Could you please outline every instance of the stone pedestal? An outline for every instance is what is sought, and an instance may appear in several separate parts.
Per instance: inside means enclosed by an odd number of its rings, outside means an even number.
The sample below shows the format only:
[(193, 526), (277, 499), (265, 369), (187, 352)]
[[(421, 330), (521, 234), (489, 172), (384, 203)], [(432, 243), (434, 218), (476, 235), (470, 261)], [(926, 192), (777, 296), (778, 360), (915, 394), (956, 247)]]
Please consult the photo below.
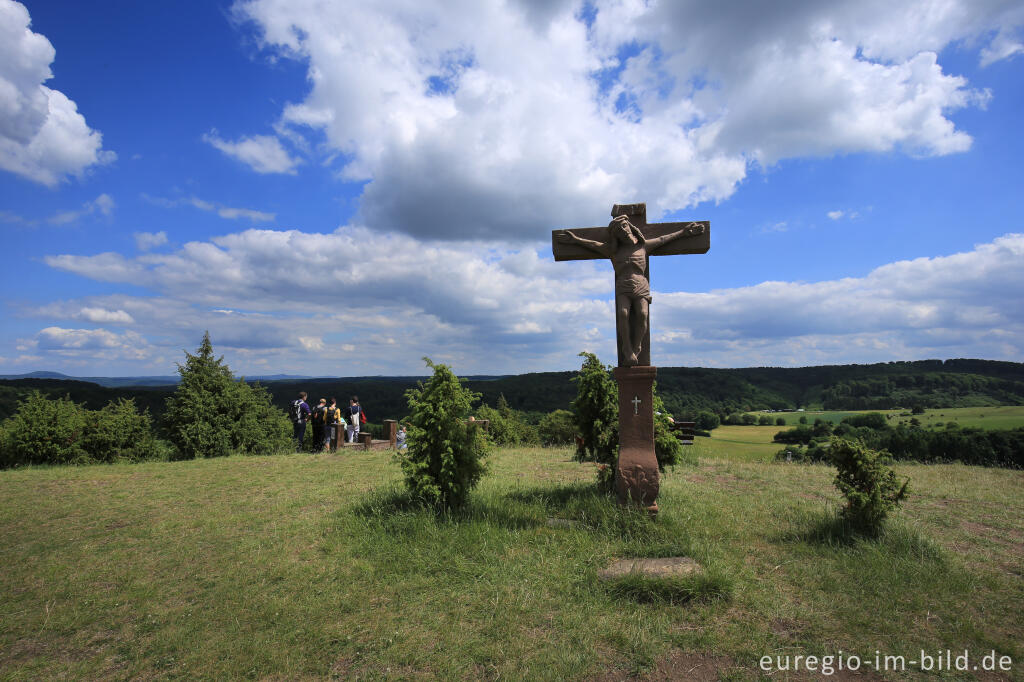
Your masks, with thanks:
[(657, 513), (656, 497), (659, 491), (659, 474), (654, 443), (653, 385), (656, 375), (656, 367), (649, 366), (615, 367), (614, 374), (619, 388), (619, 456), (616, 477), (616, 491), (620, 503), (644, 506), (652, 515)]

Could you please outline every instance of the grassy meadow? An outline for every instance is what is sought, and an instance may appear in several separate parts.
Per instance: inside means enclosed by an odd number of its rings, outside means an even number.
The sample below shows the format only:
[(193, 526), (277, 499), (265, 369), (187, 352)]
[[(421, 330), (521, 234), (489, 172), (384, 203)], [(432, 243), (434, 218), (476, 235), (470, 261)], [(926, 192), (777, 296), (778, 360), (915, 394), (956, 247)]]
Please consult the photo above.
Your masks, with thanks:
[[(992, 407), (949, 408), (927, 409), (924, 414), (912, 415), (909, 410), (824, 411), (818, 411), (771, 413), (773, 420), (779, 417), (785, 419), (788, 427), (797, 426), (802, 415), (811, 425), (817, 418), (837, 424), (847, 417), (858, 414), (865, 414), (869, 412), (880, 412), (891, 417), (891, 421), (894, 425), (902, 421), (908, 422), (912, 418), (916, 418), (925, 426), (953, 421), (963, 427), (975, 427), (989, 429), (1010, 429), (1024, 427), (1024, 406), (998, 406)], [(763, 413), (755, 412), (754, 414), (759, 416)]]
[[(468, 510), (442, 517), (416, 507), (401, 492), (399, 471), (384, 452), (227, 458), (184, 462), (21, 469), (0, 473), (0, 679), (628, 679), (815, 679), (758, 672), (760, 656), (884, 653), (916, 658), (920, 650), (967, 649), (979, 658), (991, 650), (1013, 658), (1013, 671), (984, 679), (1020, 679), (1024, 654), (1024, 472), (948, 465), (900, 465), (897, 472), (911, 478), (911, 496), (884, 536), (874, 541), (843, 539), (829, 521), (838, 499), (829, 467), (763, 463), (746, 434), (774, 433), (777, 427), (726, 427), (694, 446), (700, 464), (676, 469), (663, 478), (658, 521), (623, 511), (593, 491), (594, 467), (571, 462), (569, 449), (499, 449)], [(596, 572), (615, 557), (683, 555), (696, 558), (707, 572), (667, 593), (598, 580)], [(910, 670), (862, 679), (915, 679), (921, 674)], [(942, 679), (974, 679), (956, 673)]]
[[(710, 438), (698, 438), (696, 442), (700, 455), (708, 457), (732, 459), (753, 462), (769, 462), (783, 445), (773, 442), (774, 435), (783, 429), (798, 426), (800, 417), (806, 418), (807, 424), (812, 425), (817, 418), (837, 424), (847, 417), (874, 411), (808, 411), (804, 412), (770, 413), (773, 419), (781, 417), (788, 423), (784, 426), (720, 426), (712, 431)], [(911, 415), (905, 410), (879, 411), (883, 414), (891, 415), (890, 423), (894, 425), (916, 418), (926, 428), (954, 422), (963, 427), (972, 427), (988, 429), (1011, 429), (1024, 427), (1024, 406), (1003, 406), (999, 407), (950, 408), (929, 410), (919, 415)], [(751, 413), (759, 416), (764, 413)]]

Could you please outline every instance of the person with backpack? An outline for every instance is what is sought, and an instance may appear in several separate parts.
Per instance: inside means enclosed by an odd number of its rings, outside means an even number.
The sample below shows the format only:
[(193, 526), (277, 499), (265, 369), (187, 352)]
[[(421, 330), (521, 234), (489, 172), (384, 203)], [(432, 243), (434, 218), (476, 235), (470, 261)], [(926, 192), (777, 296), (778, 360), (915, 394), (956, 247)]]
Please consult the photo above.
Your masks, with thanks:
[(340, 410), (337, 406), (337, 402), (336, 398), (332, 397), (327, 408), (325, 431), (324, 432), (324, 444), (327, 451), (332, 451), (331, 443), (336, 443), (337, 425), (340, 418)]
[(302, 451), (306, 425), (310, 412), (309, 406), (306, 402), (307, 392), (299, 392), (298, 397), (290, 406), (290, 415), (293, 425), (293, 435), (297, 444), (297, 451)]
[(361, 408), (359, 404), (359, 400), (357, 396), (352, 396), (349, 407), (347, 408), (348, 436), (348, 442), (355, 442), (358, 438), (360, 427)]
[(329, 434), (327, 416), (327, 406), (325, 398), (320, 398), (317, 407), (313, 409), (312, 413), (313, 433), (313, 440), (312, 451), (317, 452), (322, 450), (324, 446), (324, 437), (325, 431)]

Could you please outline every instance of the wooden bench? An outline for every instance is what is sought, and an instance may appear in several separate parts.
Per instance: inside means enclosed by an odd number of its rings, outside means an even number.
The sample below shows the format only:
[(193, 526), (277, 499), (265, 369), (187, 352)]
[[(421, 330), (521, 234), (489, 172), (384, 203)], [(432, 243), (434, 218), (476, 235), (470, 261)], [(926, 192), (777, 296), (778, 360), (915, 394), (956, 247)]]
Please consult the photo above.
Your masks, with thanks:
[(677, 421), (672, 424), (671, 431), (680, 441), (684, 445), (691, 445), (694, 443), (695, 433), (695, 422), (683, 422)]

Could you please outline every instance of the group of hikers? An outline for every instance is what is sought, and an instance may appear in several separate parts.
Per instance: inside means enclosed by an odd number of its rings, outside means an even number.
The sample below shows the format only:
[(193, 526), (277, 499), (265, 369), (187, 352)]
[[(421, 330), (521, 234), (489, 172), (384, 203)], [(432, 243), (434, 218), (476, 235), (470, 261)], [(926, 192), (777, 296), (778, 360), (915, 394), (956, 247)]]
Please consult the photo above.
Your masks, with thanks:
[[(297, 450), (303, 450), (305, 435), (307, 424), (312, 424), (312, 452), (319, 452), (332, 449), (332, 443), (336, 446), (341, 446), (343, 442), (354, 443), (358, 441), (361, 426), (367, 423), (366, 414), (359, 402), (358, 396), (352, 396), (347, 407), (339, 407), (336, 398), (320, 398), (317, 405), (311, 409), (307, 401), (307, 392), (300, 391), (297, 397), (291, 404), (289, 409)], [(397, 430), (394, 446), (401, 451), (406, 449), (406, 429), (403, 424)]]
[(303, 448), (307, 424), (312, 424), (312, 451), (317, 452), (330, 448), (331, 441), (340, 444), (343, 438), (350, 443), (357, 442), (361, 424), (366, 424), (366, 417), (361, 407), (357, 396), (352, 396), (347, 407), (339, 408), (336, 398), (320, 398), (317, 405), (311, 409), (307, 401), (307, 393), (302, 391), (291, 405), (290, 414), (293, 425), (293, 434), (299, 450)]

